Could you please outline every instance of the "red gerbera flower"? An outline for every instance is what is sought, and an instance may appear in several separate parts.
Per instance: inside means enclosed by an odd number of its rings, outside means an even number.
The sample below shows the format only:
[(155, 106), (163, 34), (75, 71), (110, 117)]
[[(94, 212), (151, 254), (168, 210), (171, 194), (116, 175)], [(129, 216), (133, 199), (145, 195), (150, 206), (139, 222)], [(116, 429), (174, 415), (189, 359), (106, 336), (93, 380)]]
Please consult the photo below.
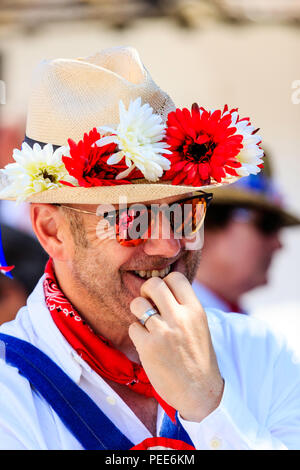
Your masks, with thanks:
[[(100, 134), (95, 127), (87, 135), (85, 132), (83, 139), (76, 144), (72, 139), (68, 140), (71, 157), (63, 156), (62, 159), (69, 174), (77, 179), (79, 186), (85, 187), (100, 186), (107, 186), (123, 184), (127, 184), (131, 181), (123, 179), (115, 180), (116, 175), (127, 168), (125, 163), (125, 159), (117, 164), (113, 165), (106, 164), (108, 159), (116, 150), (117, 144), (113, 143), (100, 147), (92, 145), (101, 138)], [(64, 181), (60, 181), (62, 184), (73, 185)]]
[(169, 145), (173, 155), (168, 155), (168, 158), (171, 162), (170, 170), (166, 171), (163, 180), (172, 180), (173, 185), (182, 184), (196, 186), (209, 185), (212, 178), (219, 183), (227, 173), (238, 176), (234, 169), (240, 167), (241, 163), (235, 158), (241, 150), (243, 137), (242, 135), (235, 134), (237, 128), (231, 127), (232, 117), (226, 105), (223, 111), (217, 110), (213, 112), (209, 112), (198, 106), (195, 102), (192, 107), (191, 112), (186, 108), (169, 113), (167, 122), (166, 137), (166, 141)]

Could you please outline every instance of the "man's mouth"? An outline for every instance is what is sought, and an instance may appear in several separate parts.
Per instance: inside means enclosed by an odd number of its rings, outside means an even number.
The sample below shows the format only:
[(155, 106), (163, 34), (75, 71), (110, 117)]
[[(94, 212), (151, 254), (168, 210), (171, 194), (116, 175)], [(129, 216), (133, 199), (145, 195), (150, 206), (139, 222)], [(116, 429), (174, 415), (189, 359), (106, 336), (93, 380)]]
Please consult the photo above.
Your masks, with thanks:
[(172, 263), (162, 268), (161, 265), (155, 266), (155, 269), (147, 270), (146, 269), (140, 270), (124, 270), (122, 274), (122, 281), (124, 285), (131, 293), (135, 297), (140, 295), (140, 291), (142, 284), (152, 277), (159, 277), (162, 279), (167, 276), (170, 272), (175, 271), (182, 271), (182, 267), (179, 258)]
[[(149, 279), (153, 277), (159, 277), (163, 279), (172, 272), (178, 272), (186, 276), (189, 281), (192, 282), (196, 270), (198, 257), (187, 256), (195, 252), (186, 252), (171, 261), (171, 259), (162, 259), (162, 257), (156, 260), (152, 260), (152, 265), (150, 270), (150, 259), (145, 259), (145, 263), (141, 260), (133, 266), (125, 266), (120, 272), (120, 280), (124, 290), (127, 291), (130, 296), (137, 297), (141, 295), (141, 289), (144, 283)], [(138, 268), (144, 268), (142, 269), (136, 269)]]
[(149, 270), (145, 270), (133, 271), (135, 275), (139, 276), (140, 278), (147, 279), (151, 277), (160, 277), (162, 278), (169, 274), (171, 270), (173, 265), (171, 264), (165, 268), (158, 270), (159, 269)]

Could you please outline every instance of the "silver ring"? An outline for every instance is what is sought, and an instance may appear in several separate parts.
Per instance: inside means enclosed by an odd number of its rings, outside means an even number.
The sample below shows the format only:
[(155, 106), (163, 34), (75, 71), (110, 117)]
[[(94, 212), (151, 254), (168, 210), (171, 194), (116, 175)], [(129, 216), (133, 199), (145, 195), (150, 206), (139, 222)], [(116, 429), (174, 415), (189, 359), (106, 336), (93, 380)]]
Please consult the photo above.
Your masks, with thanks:
[(152, 316), (158, 314), (159, 316), (159, 312), (156, 309), (152, 308), (150, 308), (145, 312), (139, 320), (144, 327), (148, 319)]

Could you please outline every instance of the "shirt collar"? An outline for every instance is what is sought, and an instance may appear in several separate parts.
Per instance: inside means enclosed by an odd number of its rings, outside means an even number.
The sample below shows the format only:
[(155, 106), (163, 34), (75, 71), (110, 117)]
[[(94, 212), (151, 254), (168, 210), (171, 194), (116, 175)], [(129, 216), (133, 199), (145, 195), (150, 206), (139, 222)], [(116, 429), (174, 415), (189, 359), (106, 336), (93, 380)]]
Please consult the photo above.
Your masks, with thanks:
[(228, 311), (229, 313), (228, 307), (223, 300), (222, 300), (213, 292), (201, 283), (200, 282), (195, 280), (193, 283), (193, 288), (199, 300), (205, 309), (208, 308), (215, 308), (219, 309), (223, 311)]

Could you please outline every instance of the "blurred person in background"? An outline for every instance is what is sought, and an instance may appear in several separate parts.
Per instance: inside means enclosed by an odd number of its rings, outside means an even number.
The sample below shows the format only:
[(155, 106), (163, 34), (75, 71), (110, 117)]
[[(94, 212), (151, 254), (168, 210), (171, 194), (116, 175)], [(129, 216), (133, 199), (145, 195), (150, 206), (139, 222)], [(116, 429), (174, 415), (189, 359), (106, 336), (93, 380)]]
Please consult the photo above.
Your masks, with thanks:
[(30, 217), (30, 204), (25, 202), (19, 203), (18, 205), (14, 204), (14, 201), (0, 201), (0, 219), (1, 223), (10, 227), (14, 228), (19, 231), (27, 234), (35, 238), (35, 235), (32, 229)]
[(207, 213), (205, 223), (205, 241), (201, 260), (193, 286), (195, 292), (204, 307), (217, 308), (227, 312), (247, 313), (241, 305), (241, 298), (243, 294), (257, 287), (268, 283), (268, 274), (273, 258), (282, 247), (280, 237), (282, 228), (299, 225), (300, 219), (288, 212), (282, 205), (282, 198), (273, 181), (269, 158), (266, 154), (264, 171), (255, 176), (251, 175), (240, 180), (229, 187), (224, 187), (213, 191), (214, 195), (213, 201)]
[(1, 224), (2, 240), (5, 256), (8, 265), (14, 265), (15, 267), (12, 272), (13, 280), (1, 274), (0, 275), (0, 324), (13, 319), (18, 311), (26, 302), (27, 297), (31, 293), (37, 282), (43, 273), (48, 257), (37, 241), (31, 236), (15, 228)]

